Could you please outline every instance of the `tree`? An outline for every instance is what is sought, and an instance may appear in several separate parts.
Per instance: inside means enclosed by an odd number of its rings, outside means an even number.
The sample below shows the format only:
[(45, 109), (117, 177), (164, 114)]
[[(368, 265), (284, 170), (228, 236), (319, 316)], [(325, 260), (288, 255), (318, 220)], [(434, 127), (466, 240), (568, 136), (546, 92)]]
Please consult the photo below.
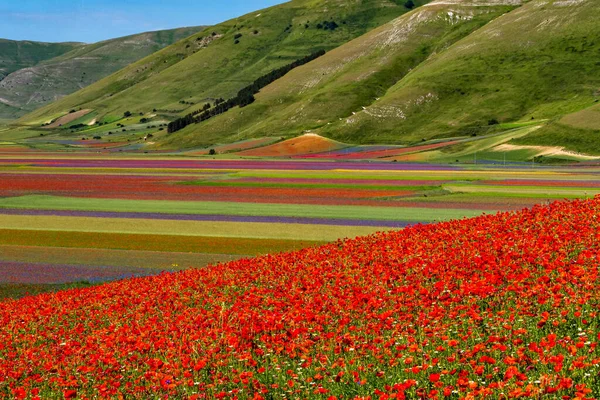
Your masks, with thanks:
[(132, 113), (129, 111), (127, 111), (124, 113), (124, 117), (127, 118), (132, 116)]
[(214, 149), (210, 149), (209, 151), (209, 155), (216, 155), (216, 150)]
[(404, 6), (408, 9), (413, 9), (415, 6), (415, 2), (414, 4), (413, 0), (409, 0), (405, 2)]

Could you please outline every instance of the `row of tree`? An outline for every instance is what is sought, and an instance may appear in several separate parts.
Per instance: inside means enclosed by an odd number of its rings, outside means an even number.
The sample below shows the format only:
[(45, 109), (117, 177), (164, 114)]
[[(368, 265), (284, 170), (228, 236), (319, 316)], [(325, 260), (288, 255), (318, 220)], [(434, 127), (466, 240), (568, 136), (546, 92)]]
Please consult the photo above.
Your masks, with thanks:
[(193, 123), (199, 123), (226, 112), (230, 109), (237, 106), (242, 107), (252, 104), (255, 100), (254, 95), (258, 93), (262, 88), (279, 79), (295, 68), (306, 64), (324, 55), (325, 51), (321, 50), (309, 55), (268, 73), (255, 80), (255, 81), (238, 92), (237, 96), (227, 100), (219, 99), (212, 108), (204, 108), (193, 112), (183, 117), (172, 121), (168, 126), (168, 132), (173, 133), (178, 131)]

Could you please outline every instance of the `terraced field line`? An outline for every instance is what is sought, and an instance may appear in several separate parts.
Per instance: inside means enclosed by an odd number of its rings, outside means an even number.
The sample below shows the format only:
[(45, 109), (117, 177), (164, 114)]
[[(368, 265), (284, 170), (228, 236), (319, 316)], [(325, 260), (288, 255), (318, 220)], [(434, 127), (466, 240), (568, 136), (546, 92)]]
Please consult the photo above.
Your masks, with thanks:
[(185, 236), (202, 236), (238, 238), (273, 239), (302, 239), (316, 241), (334, 241), (339, 238), (363, 236), (390, 229), (385, 227), (359, 227), (316, 225), (294, 225), (292, 230), (289, 224), (257, 223), (222, 222), (171, 221), (144, 219), (131, 220), (127, 219), (73, 217), (23, 216), (9, 216), (5, 215), (0, 218), (0, 229), (57, 231), (76, 232), (92, 232), (130, 234), (143, 234), (149, 232), (160, 235)]
[[(91, 211), (122, 212), (148, 212), (170, 214), (222, 215), (299, 217), (368, 220), (404, 221), (427, 222), (446, 220), (480, 215), (482, 212), (478, 210), (415, 208), (388, 207), (346, 206), (329, 206), (294, 204), (249, 203), (227, 202), (144, 200), (101, 199), (46, 196), (23, 196), (0, 199), (0, 208), (21, 209), (56, 210)], [(0, 221), (9, 217), (1, 216)]]
[(209, 236), (187, 236), (144, 234), (121, 234), (115, 233), (48, 231), (40, 230), (0, 230), (0, 244), (18, 246), (75, 248), (82, 249), (134, 250), (141, 251), (179, 253), (190, 253), (190, 255), (214, 254), (249, 255), (256, 255), (296, 250), (325, 244), (325, 241), (269, 239), (232, 238), (221, 238)]
[(51, 247), (0, 245), (0, 262), (7, 262), (44, 263), (92, 266), (131, 267), (148, 269), (169, 270), (193, 267), (201, 267), (214, 263), (230, 261), (245, 257), (241, 255), (236, 255), (201, 253), (194, 254), (151, 251), (129, 250), (91, 249)]
[(480, 170), (434, 171), (384, 170), (374, 173), (370, 171), (360, 170), (347, 170), (316, 171), (276, 171), (266, 170), (240, 171), (234, 174), (235, 177), (254, 178), (292, 178), (315, 179), (347, 179), (390, 180), (394, 179), (401, 180), (445, 180), (478, 179), (524, 178), (529, 177), (536, 179), (543, 177), (556, 180), (564, 177), (568, 179), (579, 177), (583, 179), (586, 175), (576, 172), (580, 171), (558, 171), (538, 170), (534, 171), (512, 170)]
[(507, 186), (477, 185), (447, 184), (441, 185), (444, 189), (452, 192), (465, 193), (498, 194), (505, 197), (522, 196), (547, 198), (550, 197), (560, 197), (565, 196), (569, 198), (576, 198), (591, 197), (600, 193), (600, 188), (577, 188), (549, 187), (539, 186), (541, 187)]

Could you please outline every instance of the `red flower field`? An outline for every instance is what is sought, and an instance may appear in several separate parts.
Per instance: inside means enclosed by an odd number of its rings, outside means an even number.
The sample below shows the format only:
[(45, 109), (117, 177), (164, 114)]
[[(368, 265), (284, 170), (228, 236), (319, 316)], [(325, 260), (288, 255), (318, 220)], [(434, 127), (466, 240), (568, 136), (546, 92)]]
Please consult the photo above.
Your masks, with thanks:
[(294, 252), (243, 260), (185, 272), (121, 281), (97, 287), (4, 302), (0, 310), (0, 397), (24, 399), (45, 398), (198, 398), (461, 399), (489, 398), (584, 399), (600, 398), (600, 326), (600, 284), (598, 272), (600, 249), (600, 198), (585, 201), (561, 202), (522, 211), (411, 228)]
[(40, 194), (100, 198), (119, 198), (143, 200), (159, 199), (164, 200), (225, 201), (236, 201), (248, 203), (281, 203), (341, 205), (395, 205), (378, 202), (377, 199), (395, 196), (407, 196), (415, 193), (411, 190), (395, 189), (382, 190), (365, 188), (325, 188), (219, 187), (185, 185), (180, 182), (193, 182), (194, 179), (155, 176), (133, 175), (128, 176), (118, 175), (54, 174), (42, 174), (26, 176), (6, 173), (2, 175), (2, 185), (0, 193), (5, 196), (19, 196), (33, 194)]

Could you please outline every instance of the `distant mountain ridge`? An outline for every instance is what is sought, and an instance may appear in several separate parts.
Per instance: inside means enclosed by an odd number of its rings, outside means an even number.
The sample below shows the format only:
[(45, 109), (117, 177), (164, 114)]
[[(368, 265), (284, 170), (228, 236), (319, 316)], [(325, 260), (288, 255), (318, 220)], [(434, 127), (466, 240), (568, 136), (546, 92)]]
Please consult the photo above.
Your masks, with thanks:
[(202, 29), (202, 27), (191, 27), (162, 31), (150, 32), (108, 40), (92, 44), (76, 43), (48, 43), (0, 41), (0, 114), (0, 118), (16, 118), (83, 88), (113, 73), (134, 62)]
[(31, 67), (51, 58), (57, 57), (74, 49), (84, 44), (82, 43), (48, 43), (32, 41), (17, 41), (6, 39), (0, 39), (0, 81), (11, 73), (23, 68)]

